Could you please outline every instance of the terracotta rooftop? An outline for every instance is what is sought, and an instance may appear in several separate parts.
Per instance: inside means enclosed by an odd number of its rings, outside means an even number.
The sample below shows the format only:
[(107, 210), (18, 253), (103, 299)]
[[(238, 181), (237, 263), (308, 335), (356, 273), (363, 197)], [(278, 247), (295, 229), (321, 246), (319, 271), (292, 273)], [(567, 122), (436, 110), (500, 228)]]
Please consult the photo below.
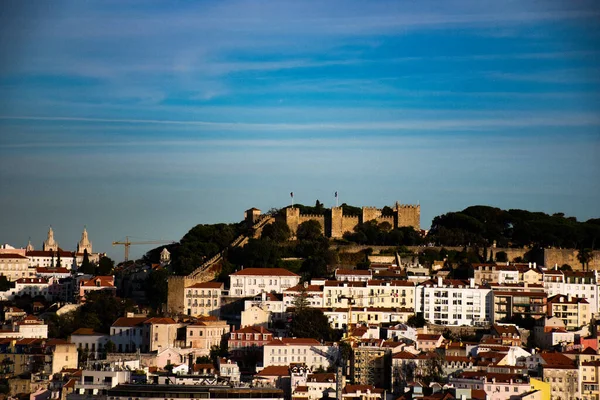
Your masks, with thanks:
[(256, 376), (260, 377), (269, 376), (290, 376), (289, 370), (289, 366), (268, 366), (255, 375)]
[(140, 325), (144, 323), (148, 318), (146, 317), (120, 317), (110, 326), (115, 327), (132, 327)]
[(80, 286), (87, 287), (110, 287), (114, 286), (114, 277), (112, 276), (96, 276), (87, 280), (82, 280), (80, 284)]
[(372, 393), (383, 393), (385, 389), (378, 389), (371, 385), (353, 385), (349, 384), (344, 387), (343, 392), (345, 394), (351, 394), (356, 393), (360, 391), (362, 393), (366, 393), (368, 390)]
[(28, 260), (28, 258), (24, 256), (17, 254), (0, 254), (0, 259), (21, 259)]
[(367, 276), (371, 276), (372, 272), (368, 270), (357, 270), (341, 269), (337, 269), (335, 272), (336, 275), (350, 275)]
[(150, 318), (145, 321), (144, 320), (144, 324), (158, 324), (156, 325), (163, 324), (176, 324), (176, 322), (171, 318), (163, 318), (153, 317), (155, 318)]
[(254, 333), (261, 334), (271, 334), (271, 332), (265, 328), (261, 326), (247, 326), (231, 332), (232, 333), (249, 333), (256, 334)]
[(36, 268), (36, 273), (43, 274), (70, 274), (71, 271), (66, 268), (53, 268), (40, 267)]
[(306, 290), (308, 292), (321, 292), (323, 288), (323, 286), (317, 285), (307, 285), (305, 288), (303, 284), (299, 284), (297, 285), (289, 288), (284, 291), (289, 292), (298, 292), (302, 290)]
[(277, 346), (298, 345), (309, 345), (313, 346), (322, 344), (318, 340), (310, 338), (281, 338), (275, 339), (266, 344), (272, 346)]
[(283, 268), (246, 268), (229, 275), (231, 276), (289, 276), (298, 277), (300, 276), (292, 272)]
[(104, 334), (96, 332), (91, 328), (79, 328), (70, 335), (104, 335)]
[(210, 281), (209, 282), (197, 283), (194, 284), (190, 286), (186, 287), (186, 289), (222, 289), (224, 286), (224, 284), (220, 282)]

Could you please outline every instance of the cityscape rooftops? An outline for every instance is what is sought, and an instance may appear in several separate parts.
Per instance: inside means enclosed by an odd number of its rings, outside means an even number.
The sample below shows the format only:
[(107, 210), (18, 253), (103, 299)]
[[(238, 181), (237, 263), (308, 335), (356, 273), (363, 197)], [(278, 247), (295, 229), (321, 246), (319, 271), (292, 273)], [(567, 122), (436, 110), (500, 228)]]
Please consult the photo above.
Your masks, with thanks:
[(241, 270), (231, 274), (231, 276), (281, 276), (300, 277), (300, 276), (286, 269), (282, 268), (245, 268)]

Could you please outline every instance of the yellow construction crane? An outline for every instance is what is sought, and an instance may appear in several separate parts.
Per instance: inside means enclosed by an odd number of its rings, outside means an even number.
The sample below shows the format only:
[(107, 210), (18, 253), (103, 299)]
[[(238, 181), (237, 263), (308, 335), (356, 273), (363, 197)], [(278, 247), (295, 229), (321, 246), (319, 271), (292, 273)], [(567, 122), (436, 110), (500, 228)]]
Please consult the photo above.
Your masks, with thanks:
[(129, 236), (126, 236), (125, 241), (118, 241), (112, 242), (112, 246), (119, 245), (124, 245), (124, 262), (128, 261), (129, 257), (129, 249), (131, 245), (136, 245), (159, 244), (173, 244), (177, 241), (163, 240), (157, 240), (141, 241), (133, 242), (129, 241)]

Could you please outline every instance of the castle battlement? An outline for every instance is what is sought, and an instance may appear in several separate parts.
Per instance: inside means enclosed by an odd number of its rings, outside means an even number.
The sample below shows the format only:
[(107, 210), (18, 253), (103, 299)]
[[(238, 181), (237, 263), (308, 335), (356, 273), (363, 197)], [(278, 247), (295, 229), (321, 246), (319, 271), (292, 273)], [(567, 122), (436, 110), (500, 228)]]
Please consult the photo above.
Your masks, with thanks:
[(323, 214), (300, 214), (300, 217), (304, 218), (308, 218), (317, 219), (323, 218), (326, 216)]
[(420, 205), (404, 204), (399, 204), (398, 203), (397, 208), (404, 209), (420, 209)]
[(294, 236), (300, 224), (308, 220), (316, 220), (321, 224), (324, 231), (325, 236), (336, 238), (341, 238), (345, 232), (352, 232), (358, 224), (373, 220), (380, 222), (387, 222), (391, 224), (393, 228), (410, 227), (420, 230), (420, 205), (401, 204), (397, 201), (393, 209), (393, 215), (382, 215), (382, 209), (374, 206), (363, 206), (361, 210), (361, 215), (344, 215), (343, 211), (343, 207), (332, 207), (330, 212), (322, 215), (306, 214), (301, 214), (299, 208), (293, 207), (285, 209), (285, 214), (279, 217), (284, 219), (291, 231)]

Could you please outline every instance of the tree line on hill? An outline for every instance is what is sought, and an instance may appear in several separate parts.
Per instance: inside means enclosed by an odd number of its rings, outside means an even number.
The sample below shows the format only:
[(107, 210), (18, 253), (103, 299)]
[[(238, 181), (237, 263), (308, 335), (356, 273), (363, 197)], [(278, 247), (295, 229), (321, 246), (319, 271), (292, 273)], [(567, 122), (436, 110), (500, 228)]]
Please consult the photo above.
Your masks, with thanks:
[[(587, 261), (600, 236), (600, 219), (591, 219), (582, 223), (561, 213), (550, 215), (544, 213), (521, 210), (507, 210), (486, 206), (472, 206), (458, 212), (451, 212), (434, 218), (431, 229), (426, 237), (422, 237), (418, 231), (408, 227), (394, 228), (387, 222), (366, 221), (357, 225), (352, 232), (347, 232), (337, 243), (388, 246), (402, 252), (405, 246), (415, 246), (432, 243), (438, 246), (464, 247), (463, 251), (423, 249), (418, 255), (421, 264), (430, 265), (435, 260), (445, 260), (449, 265), (459, 266), (451, 272), (458, 278), (468, 277), (470, 264), (488, 261), (509, 261), (505, 253), (487, 254), (495, 241), (498, 247), (518, 247), (529, 246), (534, 250), (521, 261), (536, 260), (535, 249), (549, 246), (579, 248), (583, 264)], [(167, 248), (171, 254), (172, 263), (169, 271), (153, 271), (146, 287), (155, 308), (160, 306), (166, 299), (166, 281), (169, 274), (187, 275), (208, 259), (224, 249), (226, 253), (217, 280), (226, 282), (229, 275), (242, 267), (282, 267), (302, 275), (304, 281), (314, 277), (328, 276), (328, 266), (340, 263), (340, 254), (330, 248), (330, 241), (322, 235), (321, 227), (317, 221), (307, 221), (299, 225), (295, 241), (290, 241), (291, 233), (286, 223), (280, 218), (273, 223), (264, 227), (260, 239), (250, 239), (244, 247), (227, 249), (228, 245), (241, 234), (251, 234), (244, 222), (233, 224), (195, 225), (178, 243), (159, 247), (148, 252), (143, 259), (147, 263), (158, 263), (162, 248)], [(317, 199), (314, 207), (297, 204), (302, 214), (322, 215), (328, 211)], [(343, 203), (344, 215), (362, 215), (362, 209)], [(368, 268), (367, 253), (357, 263), (359, 268)], [(392, 215), (394, 211), (389, 207), (384, 207), (381, 214)], [(275, 209), (269, 212), (274, 216), (285, 211)]]
[(584, 222), (577, 221), (576, 217), (566, 217), (562, 212), (550, 215), (542, 212), (532, 212), (524, 210), (512, 209), (508, 211), (493, 207), (485, 206), (472, 206), (458, 212), (451, 212), (434, 218), (427, 239), (431, 242), (443, 246), (491, 246), (495, 241), (498, 247), (547, 247), (593, 249), (600, 241), (600, 219), (591, 219)]

